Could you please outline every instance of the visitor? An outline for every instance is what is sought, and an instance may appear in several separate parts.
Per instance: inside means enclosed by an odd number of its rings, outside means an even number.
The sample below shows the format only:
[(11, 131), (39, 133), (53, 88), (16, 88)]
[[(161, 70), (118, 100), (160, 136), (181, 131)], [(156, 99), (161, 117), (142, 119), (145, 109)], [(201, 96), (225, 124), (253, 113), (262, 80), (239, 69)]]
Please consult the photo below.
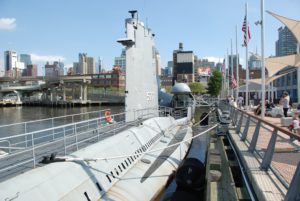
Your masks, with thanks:
[(239, 96), (237, 100), (238, 107), (241, 109), (242, 108), (244, 99), (243, 96)]
[(296, 111), (293, 115), (291, 124), (288, 126), (288, 129), (291, 131), (295, 130), (293, 131), (295, 131), (300, 128), (298, 114)]
[(290, 98), (287, 91), (286, 90), (283, 94), (283, 109), (284, 117), (287, 117), (287, 114), (289, 107)]

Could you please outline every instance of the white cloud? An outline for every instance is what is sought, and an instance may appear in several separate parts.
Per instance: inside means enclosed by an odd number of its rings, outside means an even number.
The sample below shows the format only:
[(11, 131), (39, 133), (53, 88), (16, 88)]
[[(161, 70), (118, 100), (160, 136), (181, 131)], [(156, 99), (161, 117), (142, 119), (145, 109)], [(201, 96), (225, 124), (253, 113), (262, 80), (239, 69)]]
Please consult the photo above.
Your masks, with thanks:
[(66, 64), (64, 65), (66, 69), (67, 68), (73, 67), (73, 63), (71, 64)]
[(217, 63), (219, 62), (222, 63), (224, 58), (222, 57), (218, 57), (208, 56), (203, 58), (206, 59), (209, 61)]
[(62, 56), (52, 55), (43, 55), (31, 54), (31, 57), (32, 61), (37, 62), (45, 62), (50, 61), (48, 62), (59, 61), (63, 61), (66, 59)]
[(16, 19), (14, 18), (0, 18), (0, 29), (8, 30), (12, 30), (13, 29), (16, 27)]

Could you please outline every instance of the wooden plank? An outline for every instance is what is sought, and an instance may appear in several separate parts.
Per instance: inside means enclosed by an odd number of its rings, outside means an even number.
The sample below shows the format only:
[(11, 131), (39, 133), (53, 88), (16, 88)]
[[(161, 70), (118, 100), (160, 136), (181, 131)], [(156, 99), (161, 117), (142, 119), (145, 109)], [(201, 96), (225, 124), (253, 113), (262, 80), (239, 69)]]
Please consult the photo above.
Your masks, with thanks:
[(246, 144), (242, 141), (241, 141), (239, 135), (230, 133), (230, 136), (238, 150), (238, 154), (239, 154), (241, 158), (247, 174), (257, 196), (260, 201), (282, 201), (286, 193), (286, 189), (280, 182), (278, 179), (274, 179), (274, 175), (272, 171), (264, 171), (260, 170), (260, 162), (252, 153), (248, 152), (248, 148)]

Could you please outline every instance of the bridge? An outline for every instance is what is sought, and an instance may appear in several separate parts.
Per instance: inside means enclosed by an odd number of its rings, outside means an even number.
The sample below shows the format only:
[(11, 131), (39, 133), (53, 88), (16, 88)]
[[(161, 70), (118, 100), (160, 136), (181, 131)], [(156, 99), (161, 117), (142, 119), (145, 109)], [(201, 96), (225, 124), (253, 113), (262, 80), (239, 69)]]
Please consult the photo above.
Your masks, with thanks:
[[(71, 76), (49, 77), (45, 77), (41, 76), (37, 77), (21, 77), (20, 79), (16, 80), (6, 77), (0, 78), (0, 97), (5, 97), (5, 94), (14, 93), (17, 97), (19, 104), (43, 104), (55, 106), (69, 106), (91, 104), (106, 104), (110, 103), (115, 104), (124, 104), (125, 100), (125, 94), (118, 92), (112, 92), (108, 90), (93, 90), (89, 90), (91, 83), (92, 75), (87, 75), (89, 76), (83, 75), (85, 76)], [(11, 100), (13, 101), (0, 102), (0, 105), (9, 104), (15, 104), (15, 100)], [(32, 98), (33, 94), (39, 94), (38, 97)]]

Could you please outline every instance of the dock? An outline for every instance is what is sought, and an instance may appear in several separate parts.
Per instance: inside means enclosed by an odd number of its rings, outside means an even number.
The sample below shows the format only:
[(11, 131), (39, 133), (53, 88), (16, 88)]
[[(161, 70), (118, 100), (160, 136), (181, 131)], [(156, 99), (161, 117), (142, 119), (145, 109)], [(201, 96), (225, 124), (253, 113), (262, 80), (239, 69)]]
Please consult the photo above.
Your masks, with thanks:
[(245, 174), (249, 187), (253, 190), (255, 200), (271, 201), (282, 200), (296, 200), (297, 196), (299, 196), (299, 174), (300, 168), (298, 168), (300, 159), (300, 153), (299, 151), (300, 145), (299, 141), (300, 137), (297, 133), (290, 132), (287, 128), (282, 126), (280, 122), (280, 118), (266, 117), (262, 119), (251, 112), (238, 109), (227, 105), (224, 102), (219, 105), (224, 110), (228, 110), (232, 119), (227, 136), (241, 164), (241, 168)]

